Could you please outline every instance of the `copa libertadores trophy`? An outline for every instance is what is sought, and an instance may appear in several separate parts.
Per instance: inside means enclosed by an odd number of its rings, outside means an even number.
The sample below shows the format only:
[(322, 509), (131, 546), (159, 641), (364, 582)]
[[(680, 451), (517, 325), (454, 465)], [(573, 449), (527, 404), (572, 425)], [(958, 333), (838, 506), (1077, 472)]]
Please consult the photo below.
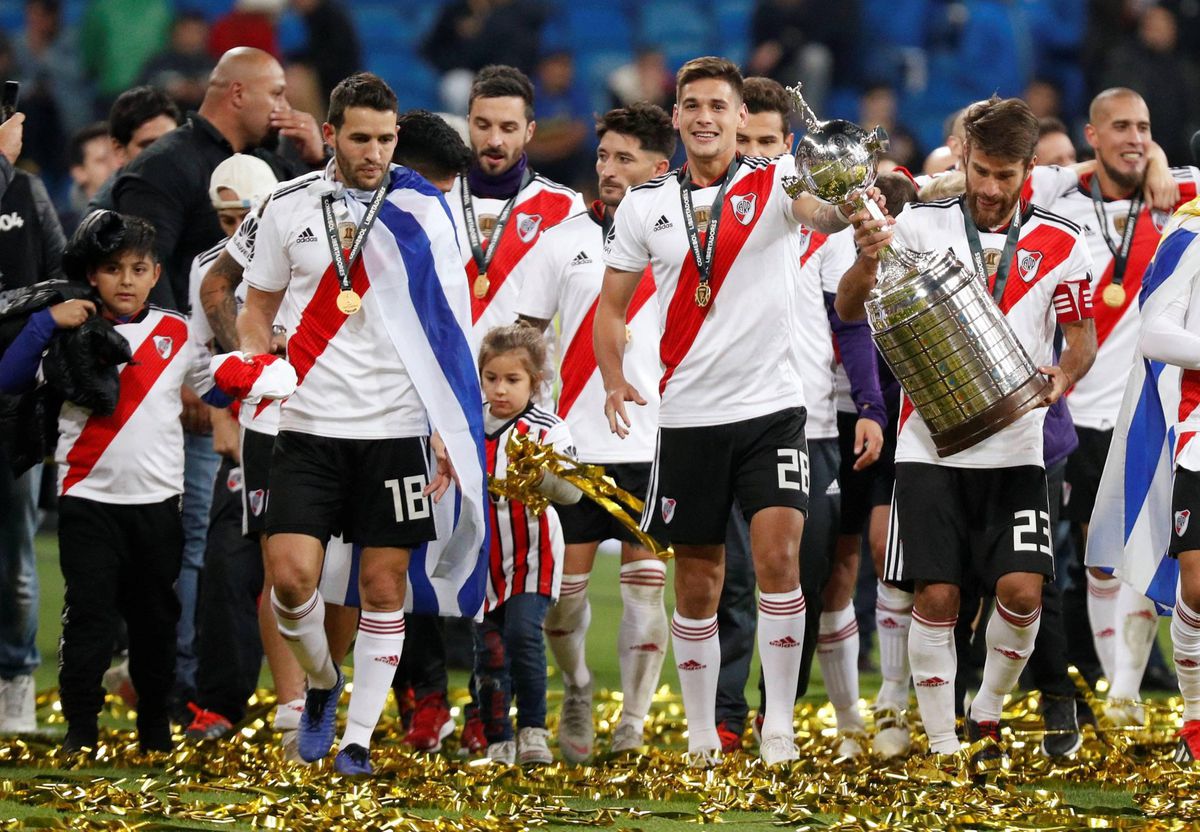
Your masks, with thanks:
[[(1052, 384), (1036, 369), (988, 290), (986, 277), (967, 270), (951, 249), (941, 252), (915, 252), (895, 242), (882, 252), (877, 284), (865, 305), (874, 343), (929, 429), (940, 457), (965, 450), (991, 436), (1037, 406)], [(798, 175), (783, 184), (794, 199), (802, 190), (829, 204), (851, 204), (882, 219), (882, 211), (865, 194), (876, 178), (878, 154), (887, 148), (887, 136), (879, 126), (870, 132), (846, 120), (819, 121), (796, 86), (787, 89), (808, 128), (795, 153)]]

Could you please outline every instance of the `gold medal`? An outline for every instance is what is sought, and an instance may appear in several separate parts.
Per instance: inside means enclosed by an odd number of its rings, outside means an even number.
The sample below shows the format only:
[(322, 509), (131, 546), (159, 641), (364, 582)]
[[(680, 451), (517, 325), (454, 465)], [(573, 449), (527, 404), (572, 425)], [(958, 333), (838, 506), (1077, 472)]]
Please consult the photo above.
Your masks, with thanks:
[(358, 293), (351, 289), (344, 289), (338, 294), (336, 303), (339, 310), (346, 315), (352, 315), (358, 312), (361, 307), (362, 300)]
[(474, 283), (473, 290), (475, 298), (482, 299), (486, 297), (490, 289), (490, 281), (485, 272), (479, 274)]
[(695, 301), (698, 307), (703, 308), (707, 307), (710, 303), (712, 294), (710, 286), (706, 283), (700, 283), (697, 288), (695, 294)]
[(1102, 300), (1109, 308), (1118, 308), (1124, 304), (1126, 299), (1126, 292), (1122, 285), (1113, 283), (1105, 287), (1102, 293)]

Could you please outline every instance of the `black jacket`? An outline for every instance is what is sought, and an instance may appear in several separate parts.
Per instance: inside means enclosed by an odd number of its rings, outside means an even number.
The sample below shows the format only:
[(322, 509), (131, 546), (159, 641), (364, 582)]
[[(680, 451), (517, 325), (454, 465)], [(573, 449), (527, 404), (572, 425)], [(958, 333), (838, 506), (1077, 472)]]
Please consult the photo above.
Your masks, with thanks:
[(44, 185), (39, 178), (14, 167), (0, 155), (0, 291), (25, 287), (49, 279), (62, 278), (61, 259), (65, 244), (64, 233)]

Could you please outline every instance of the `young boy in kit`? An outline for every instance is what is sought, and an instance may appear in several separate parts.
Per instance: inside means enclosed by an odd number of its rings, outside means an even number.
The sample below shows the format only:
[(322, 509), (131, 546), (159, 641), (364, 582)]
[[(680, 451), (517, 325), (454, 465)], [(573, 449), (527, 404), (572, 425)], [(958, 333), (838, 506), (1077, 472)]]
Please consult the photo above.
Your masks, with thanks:
[(108, 320), (128, 343), (133, 359), (119, 367), (119, 395), (114, 413), (104, 416), (68, 402), (61, 407), (57, 450), (60, 560), (65, 583), (62, 638), (60, 644), (60, 697), (68, 728), (63, 748), (67, 753), (97, 746), (98, 718), (103, 702), (102, 677), (111, 660), (118, 615), (125, 619), (129, 633), (130, 675), (139, 695), (137, 725), (141, 751), (168, 751), (172, 746), (166, 701), (173, 682), (179, 604), (173, 586), (180, 569), (183, 541), (180, 511), (184, 464), (179, 388), (186, 384), (202, 395), (212, 389), (207, 355), (201, 355), (190, 340), (186, 317), (147, 304), (147, 297), (162, 272), (154, 252), (154, 228), (143, 220), (103, 210), (88, 216), (68, 246), (66, 261), (77, 265), (71, 278), (89, 282), (96, 290), (95, 300), (71, 300), (35, 313), (0, 361), (0, 390), (15, 394), (36, 385), (42, 353), (57, 329), (75, 329), (95, 315)]

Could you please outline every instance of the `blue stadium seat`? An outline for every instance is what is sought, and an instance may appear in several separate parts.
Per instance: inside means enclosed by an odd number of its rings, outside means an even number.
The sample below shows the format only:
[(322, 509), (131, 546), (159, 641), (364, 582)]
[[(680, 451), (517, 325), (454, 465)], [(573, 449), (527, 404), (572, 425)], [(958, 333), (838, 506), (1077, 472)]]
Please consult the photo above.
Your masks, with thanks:
[(598, 51), (578, 53), (575, 58), (576, 76), (576, 84), (588, 92), (594, 110), (599, 113), (606, 110), (610, 103), (607, 90), (607, 78), (614, 70), (632, 60), (633, 54), (628, 50), (623, 51), (614, 50), (610, 51)]
[(277, 37), (281, 52), (286, 55), (301, 51), (306, 47), (308, 38), (307, 31), (301, 18), (289, 10), (281, 16), (276, 27)]
[(215, 20), (233, 9), (235, 0), (175, 0), (176, 11), (194, 11), (202, 13), (210, 22)]
[(714, 24), (707, 8), (693, 3), (664, 0), (657, 3), (644, 5), (641, 11), (639, 33), (641, 43), (653, 44), (682, 43), (689, 42), (711, 44)]
[(393, 54), (377, 53), (369, 55), (367, 59), (368, 69), (384, 78), (396, 91), (401, 111), (417, 107), (435, 110), (439, 108), (438, 91), (438, 76), (428, 65), (411, 54), (398, 52)]
[(0, 0), (0, 29), (11, 34), (15, 34), (24, 27), (24, 0)]
[(630, 19), (621, 11), (610, 8), (573, 5), (562, 12), (569, 44), (578, 48), (593, 46), (603, 49), (615, 49), (628, 48), (633, 41), (633, 31)]

